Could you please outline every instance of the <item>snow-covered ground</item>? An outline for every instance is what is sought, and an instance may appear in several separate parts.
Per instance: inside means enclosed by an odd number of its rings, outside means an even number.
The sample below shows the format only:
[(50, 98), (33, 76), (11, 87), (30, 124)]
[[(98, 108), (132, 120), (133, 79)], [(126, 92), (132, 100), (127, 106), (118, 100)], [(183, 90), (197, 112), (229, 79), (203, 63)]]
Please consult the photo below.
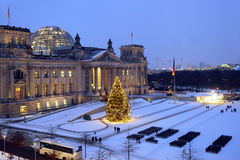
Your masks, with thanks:
[[(54, 133), (66, 137), (61, 141), (67, 141), (73, 145), (84, 145), (76, 141), (67, 139), (67, 137), (79, 138), (83, 136), (84, 132), (88, 132), (90, 136), (102, 137), (102, 148), (106, 148), (106, 154), (111, 153), (111, 159), (121, 160), (125, 160), (127, 155), (125, 146), (126, 138), (129, 134), (133, 134), (152, 126), (163, 127), (162, 131), (170, 128), (179, 129), (178, 133), (168, 138), (164, 139), (156, 137), (154, 134), (146, 137), (146, 135), (139, 145), (139, 143), (133, 142), (136, 149), (131, 155), (131, 159), (136, 160), (154, 160), (158, 159), (162, 160), (172, 160), (179, 159), (180, 156), (184, 147), (180, 148), (170, 146), (169, 143), (174, 140), (190, 131), (194, 131), (201, 132), (200, 136), (194, 139), (191, 144), (196, 153), (197, 158), (208, 160), (238, 160), (238, 150), (240, 147), (240, 131), (238, 123), (240, 120), (240, 102), (220, 104), (211, 104), (210, 109), (206, 109), (205, 105), (197, 102), (190, 102), (178, 101), (174, 104), (172, 100), (166, 99), (156, 100), (151, 103), (143, 99), (136, 99), (133, 101), (132, 114), (132, 120), (127, 123), (110, 123), (105, 120), (105, 112), (102, 112), (91, 115), (92, 119), (91, 121), (87, 121), (80, 119), (69, 123), (69, 121), (83, 114), (96, 109), (105, 105), (105, 103), (99, 102), (89, 103), (83, 104), (68, 110), (66, 110), (27, 122), (11, 123), (9, 126), (22, 128), (34, 131), (49, 132), (49, 128), (54, 128)], [(227, 135), (232, 136), (232, 139), (218, 154), (206, 153), (204, 149), (221, 135)], [(87, 150), (87, 158), (96, 157), (98, 148), (98, 145), (88, 145)], [(229, 111), (220, 114), (220, 110), (225, 109), (227, 105), (231, 105), (235, 108), (237, 108), (237, 112), (233, 112)], [(158, 144), (146, 142), (145, 139), (151, 136), (155, 136), (155, 139), (158, 140)], [(120, 127), (121, 131), (120, 133), (114, 132), (114, 127)], [(94, 135), (94, 131), (97, 133)]]
[(12, 155), (8, 154), (9, 153), (1, 152), (0, 150), (0, 159), (3, 160), (9, 160), (11, 157), (11, 160), (28, 160), (26, 159)]

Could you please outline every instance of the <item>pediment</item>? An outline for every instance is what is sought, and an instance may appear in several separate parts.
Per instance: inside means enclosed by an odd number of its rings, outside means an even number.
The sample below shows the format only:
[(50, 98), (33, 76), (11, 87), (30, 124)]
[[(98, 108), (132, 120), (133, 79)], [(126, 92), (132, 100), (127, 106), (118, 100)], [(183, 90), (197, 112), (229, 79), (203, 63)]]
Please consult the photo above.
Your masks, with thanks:
[(107, 51), (105, 52), (104, 52), (93, 59), (93, 61), (100, 61), (115, 62), (121, 62), (121, 60), (116, 56), (112, 53), (108, 51)]
[(18, 80), (14, 83), (20, 85), (24, 85), (25, 83), (25, 81), (23, 80)]

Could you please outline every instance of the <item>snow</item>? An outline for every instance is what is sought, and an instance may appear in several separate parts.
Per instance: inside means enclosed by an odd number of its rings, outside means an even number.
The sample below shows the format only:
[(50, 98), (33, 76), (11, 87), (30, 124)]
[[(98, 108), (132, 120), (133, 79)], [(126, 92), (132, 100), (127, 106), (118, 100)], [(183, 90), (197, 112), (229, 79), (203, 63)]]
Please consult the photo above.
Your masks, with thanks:
[[(92, 136), (102, 137), (102, 148), (108, 149), (107, 150), (108, 155), (111, 151), (111, 159), (124, 160), (127, 154), (125, 150), (124, 143), (126, 143), (126, 138), (129, 134), (133, 134), (152, 126), (163, 127), (162, 131), (170, 128), (179, 129), (178, 133), (168, 138), (164, 139), (156, 137), (155, 139), (158, 140), (158, 144), (153, 144), (145, 141), (146, 138), (156, 135), (145, 136), (141, 143), (132, 142), (137, 148), (131, 155), (131, 159), (136, 160), (155, 160), (157, 156), (164, 160), (166, 159), (177, 160), (181, 154), (184, 147), (183, 148), (173, 147), (169, 145), (170, 142), (185, 134), (190, 131), (194, 131), (201, 132), (200, 136), (196, 137), (191, 143), (199, 159), (209, 159), (213, 160), (228, 159), (238, 159), (238, 148), (240, 148), (240, 131), (238, 123), (240, 120), (240, 102), (217, 104), (210, 104), (210, 109), (206, 109), (205, 105), (197, 102), (185, 101), (178, 101), (175, 103), (169, 99), (154, 100), (152, 103), (140, 98), (133, 100), (132, 113), (132, 120), (126, 123), (110, 123), (105, 120), (105, 112), (101, 112), (91, 115), (92, 120), (88, 121), (81, 119), (71, 122), (69, 121), (83, 114), (96, 109), (105, 105), (105, 103), (99, 102), (95, 102), (79, 105), (71, 109), (62, 111), (33, 120), (25, 123), (22, 122), (6, 124), (13, 127), (49, 133), (49, 127), (54, 127), (54, 132), (59, 135), (65, 137), (63, 140), (68, 142), (73, 145), (84, 145), (70, 138), (78, 138), (83, 136), (83, 132), (87, 132)], [(233, 137), (231, 141), (217, 154), (207, 153), (204, 149), (221, 135), (228, 135)], [(87, 154), (88, 152), (88, 157), (96, 157), (96, 153), (99, 144), (98, 143), (94, 145), (88, 145)], [(237, 112), (233, 112), (229, 111), (222, 113), (219, 112), (225, 109), (227, 105), (231, 105), (235, 108), (237, 108)], [(121, 132), (119, 133), (114, 132), (114, 127), (121, 127)], [(96, 135), (94, 135), (94, 131), (96, 131)]]
[(80, 132), (90, 132), (101, 130), (108, 127), (104, 124), (97, 120), (92, 120), (94, 121), (79, 121), (76, 123), (73, 122), (71, 123), (66, 124), (61, 126), (60, 128), (63, 129), (71, 131)]
[[(0, 159), (3, 160), (9, 160), (10, 154), (0, 151)], [(13, 156), (12, 154), (13, 158), (12, 160), (28, 160), (20, 157), (14, 156)]]

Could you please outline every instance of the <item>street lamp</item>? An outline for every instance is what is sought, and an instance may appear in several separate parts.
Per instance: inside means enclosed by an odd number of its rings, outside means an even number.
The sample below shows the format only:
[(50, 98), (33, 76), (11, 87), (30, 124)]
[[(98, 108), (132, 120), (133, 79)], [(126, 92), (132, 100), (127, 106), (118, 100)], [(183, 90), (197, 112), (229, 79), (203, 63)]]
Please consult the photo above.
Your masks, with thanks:
[(2, 132), (2, 136), (4, 140), (4, 153), (6, 151), (5, 142), (7, 134), (7, 130), (3, 130)]
[(3, 135), (4, 143), (4, 153), (5, 151), (5, 143), (6, 135)]
[(36, 160), (36, 148), (37, 142), (35, 142), (37, 141), (33, 142), (34, 146), (34, 160)]
[(36, 154), (36, 150), (38, 139), (36, 137), (33, 141), (34, 149), (34, 160), (37, 160)]

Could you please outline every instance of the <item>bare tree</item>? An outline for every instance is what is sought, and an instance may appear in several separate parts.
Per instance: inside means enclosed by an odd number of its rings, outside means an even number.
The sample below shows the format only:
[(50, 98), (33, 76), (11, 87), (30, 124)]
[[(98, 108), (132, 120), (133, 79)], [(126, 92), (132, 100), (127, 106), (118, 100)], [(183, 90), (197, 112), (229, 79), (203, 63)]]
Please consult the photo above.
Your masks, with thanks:
[(127, 151), (127, 160), (130, 160), (131, 154), (133, 152), (137, 149), (136, 144), (136, 142), (128, 139), (124, 142), (124, 151)]
[(182, 152), (178, 158), (181, 158), (183, 160), (200, 160), (198, 153), (194, 148), (192, 144), (193, 143), (188, 143), (186, 147), (182, 150)]
[(100, 144), (99, 143), (98, 149), (96, 153), (97, 155), (97, 159), (95, 160), (110, 160), (109, 154), (108, 154), (104, 148), (103, 150), (103, 146)]

